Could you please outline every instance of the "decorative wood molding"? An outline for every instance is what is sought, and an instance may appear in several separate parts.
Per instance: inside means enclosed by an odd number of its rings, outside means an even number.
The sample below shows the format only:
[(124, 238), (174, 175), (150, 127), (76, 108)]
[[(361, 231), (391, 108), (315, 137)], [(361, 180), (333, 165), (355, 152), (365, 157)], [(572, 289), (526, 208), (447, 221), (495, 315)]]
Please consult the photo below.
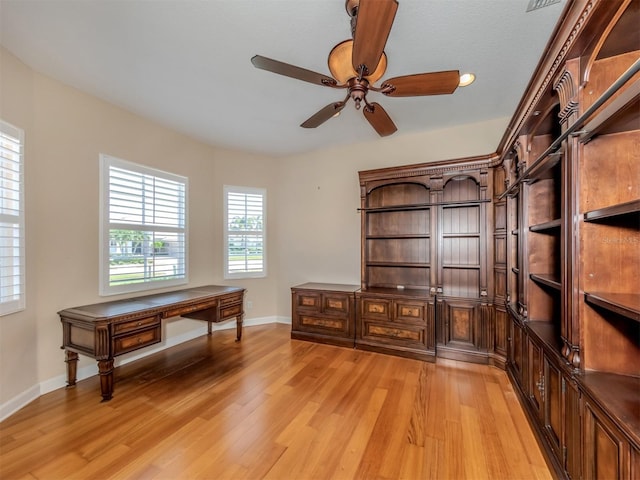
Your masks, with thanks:
[(565, 124), (572, 115), (577, 115), (579, 103), (578, 100), (578, 85), (570, 69), (570, 62), (567, 62), (564, 68), (555, 79), (553, 83), (553, 88), (558, 94), (560, 101), (560, 107), (561, 109), (558, 115), (560, 124)]
[[(548, 46), (543, 58), (536, 69), (536, 73), (534, 78), (527, 89), (528, 92), (535, 88), (535, 93), (528, 97), (523, 97), (509, 126), (498, 147), (497, 151), (502, 160), (508, 152), (508, 145), (512, 144), (515, 137), (519, 136), (526, 120), (530, 118), (531, 114), (547, 90), (558, 69), (565, 61), (585, 25), (592, 15), (595, 6), (601, 4), (603, 0), (592, 0), (585, 3), (576, 1), (568, 4), (563, 15), (566, 19), (553, 33), (552, 38), (556, 39), (566, 39), (562, 45), (553, 45), (553, 42)], [(569, 34), (564, 36), (563, 31), (570, 30)], [(585, 4), (580, 11), (580, 3)], [(534, 88), (537, 82), (538, 87)]]

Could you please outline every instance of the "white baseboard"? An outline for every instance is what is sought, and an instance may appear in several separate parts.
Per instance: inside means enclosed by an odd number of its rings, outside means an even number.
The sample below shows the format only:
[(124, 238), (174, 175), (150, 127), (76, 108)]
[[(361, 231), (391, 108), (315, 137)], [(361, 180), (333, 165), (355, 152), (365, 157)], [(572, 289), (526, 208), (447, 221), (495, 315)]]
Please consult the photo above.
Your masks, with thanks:
[(0, 421), (1, 421), (10, 416), (26, 405), (30, 403), (41, 395), (39, 385), (35, 385), (0, 406)]
[[(67, 379), (65, 374), (44, 381), (33, 386), (0, 406), (0, 422), (40, 396), (66, 386)], [(180, 335), (169, 338), (157, 345), (146, 349), (142, 352), (134, 353), (117, 358), (114, 363), (116, 367), (123, 365), (201, 336), (207, 333), (206, 323), (203, 326)], [(243, 322), (243, 326), (247, 327), (275, 323), (291, 324), (291, 317), (270, 316), (248, 319)], [(97, 364), (95, 363), (77, 369), (77, 381), (85, 379), (98, 374)], [(213, 324), (213, 331), (236, 329), (236, 321), (231, 321), (220, 324)]]

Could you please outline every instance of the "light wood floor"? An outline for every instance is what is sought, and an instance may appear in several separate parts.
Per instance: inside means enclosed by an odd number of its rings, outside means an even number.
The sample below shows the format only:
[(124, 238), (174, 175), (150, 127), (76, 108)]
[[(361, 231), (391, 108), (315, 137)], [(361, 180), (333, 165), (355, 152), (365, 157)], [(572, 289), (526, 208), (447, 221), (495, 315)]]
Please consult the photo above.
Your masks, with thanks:
[(286, 324), (245, 328), (242, 343), (234, 343), (234, 331), (220, 331), (116, 369), (115, 396), (110, 402), (100, 403), (98, 380), (94, 377), (80, 382), (74, 389), (61, 389), (44, 395), (0, 424), (0, 479), (13, 479), (311, 479), (315, 478), (338, 479), (448, 479), (552, 478), (505, 372), (495, 368), (445, 360), (434, 364), (349, 349), (291, 340)]

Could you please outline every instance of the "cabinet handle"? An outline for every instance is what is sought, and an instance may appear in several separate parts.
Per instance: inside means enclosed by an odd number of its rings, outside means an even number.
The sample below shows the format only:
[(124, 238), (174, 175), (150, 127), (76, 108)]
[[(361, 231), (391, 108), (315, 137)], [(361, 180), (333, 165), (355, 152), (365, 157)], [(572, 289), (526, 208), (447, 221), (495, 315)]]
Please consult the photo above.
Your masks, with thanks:
[(539, 382), (536, 383), (536, 385), (542, 397), (543, 394), (544, 395), (545, 386), (544, 383), (544, 377), (541, 377)]

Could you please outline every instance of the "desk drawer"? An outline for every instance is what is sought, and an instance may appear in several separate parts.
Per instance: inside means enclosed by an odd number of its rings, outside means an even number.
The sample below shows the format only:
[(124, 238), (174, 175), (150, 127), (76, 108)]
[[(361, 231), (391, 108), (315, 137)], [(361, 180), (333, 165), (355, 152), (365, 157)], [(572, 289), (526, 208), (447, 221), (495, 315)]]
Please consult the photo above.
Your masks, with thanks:
[(209, 301), (178, 307), (174, 309), (168, 310), (163, 314), (164, 318), (169, 318), (179, 316), (193, 312), (198, 311), (205, 310), (217, 306), (217, 300), (212, 300), (214, 301), (209, 300)]
[(132, 351), (157, 343), (161, 342), (161, 327), (157, 326), (146, 330), (143, 330), (113, 338), (113, 356), (115, 356)]
[(243, 310), (242, 303), (238, 303), (238, 304), (225, 307), (220, 309), (220, 316), (219, 321), (221, 321), (236, 317), (242, 314)]
[(119, 335), (134, 331), (140, 330), (154, 325), (158, 325), (160, 322), (159, 316), (153, 316), (140, 319), (129, 321), (117, 323), (113, 324), (113, 335)]
[(240, 292), (239, 293), (227, 296), (220, 299), (220, 306), (223, 307), (237, 303), (241, 303), (243, 299), (243, 294), (244, 293)]

